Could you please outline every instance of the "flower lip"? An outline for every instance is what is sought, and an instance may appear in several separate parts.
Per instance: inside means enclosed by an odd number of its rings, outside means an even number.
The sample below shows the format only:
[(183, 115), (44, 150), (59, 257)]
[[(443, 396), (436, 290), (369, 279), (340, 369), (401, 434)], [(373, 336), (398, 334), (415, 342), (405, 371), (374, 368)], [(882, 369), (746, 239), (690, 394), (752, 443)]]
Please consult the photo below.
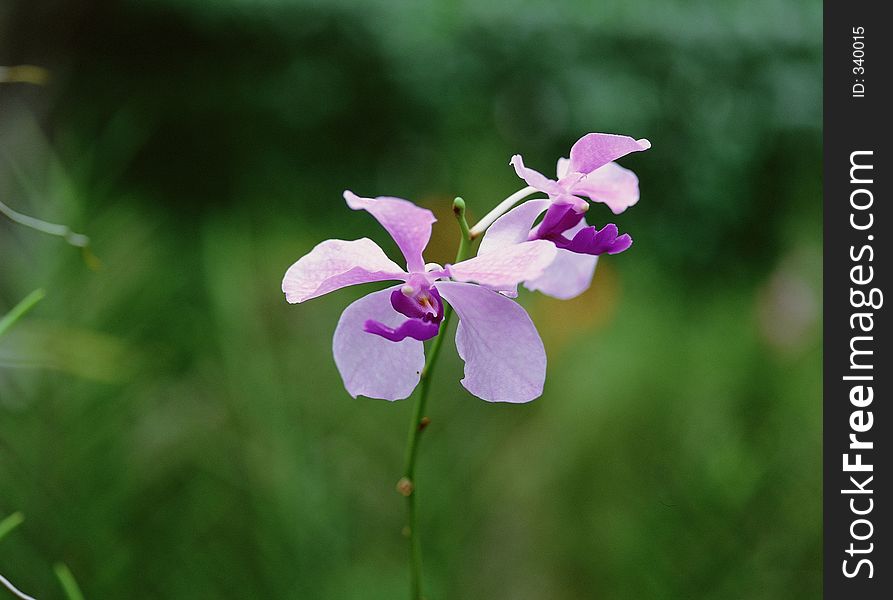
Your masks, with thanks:
[(547, 210), (542, 222), (530, 234), (529, 239), (545, 239), (553, 241), (552, 238), (561, 235), (568, 230), (576, 226), (583, 218), (583, 213), (577, 211), (574, 206), (567, 204), (552, 204)]
[[(390, 302), (395, 311), (409, 318), (395, 328), (389, 327), (382, 323), (371, 319), (364, 322), (364, 330), (368, 333), (377, 335), (394, 342), (398, 342), (408, 337), (422, 341), (430, 339), (437, 335), (444, 316), (444, 306), (439, 293), (436, 288), (428, 284), (418, 288), (414, 288), (409, 283), (392, 291), (390, 295)], [(413, 289), (411, 294), (406, 294), (407, 288)]]
[(391, 304), (396, 311), (412, 319), (421, 319), (427, 322), (440, 323), (443, 318), (444, 308), (440, 295), (435, 287), (430, 286), (415, 292), (412, 296), (406, 296), (402, 289), (394, 290), (391, 294)]
[(368, 333), (374, 334), (393, 342), (400, 342), (407, 338), (412, 338), (420, 341), (424, 341), (432, 338), (438, 335), (440, 324), (417, 319), (409, 319), (394, 329), (374, 320), (367, 320), (364, 324), (364, 330)]
[(586, 227), (576, 232), (571, 240), (563, 235), (558, 235), (550, 238), (558, 247), (579, 254), (586, 254), (596, 256), (604, 254), (618, 254), (628, 249), (632, 244), (632, 238), (627, 234), (618, 235), (619, 231), (615, 224), (609, 223), (600, 230), (593, 226)]
[[(534, 240), (539, 239), (551, 241), (557, 247), (578, 254), (587, 254), (595, 256), (603, 254), (618, 254), (628, 249), (632, 244), (632, 238), (627, 234), (620, 235), (617, 226), (611, 223), (599, 230), (594, 226), (586, 226), (574, 231), (583, 219), (583, 215), (575, 210), (573, 206), (564, 204), (552, 204), (548, 208), (544, 217), (540, 224), (530, 232), (529, 239)], [(566, 237), (571, 234), (571, 238)]]

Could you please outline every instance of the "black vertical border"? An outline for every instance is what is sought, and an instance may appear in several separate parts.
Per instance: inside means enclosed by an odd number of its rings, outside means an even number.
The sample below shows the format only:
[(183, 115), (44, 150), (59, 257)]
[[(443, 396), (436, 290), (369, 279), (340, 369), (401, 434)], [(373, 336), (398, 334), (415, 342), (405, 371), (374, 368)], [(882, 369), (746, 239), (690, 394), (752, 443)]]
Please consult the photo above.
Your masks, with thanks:
[[(890, 496), (891, 412), (889, 408), (893, 370), (888, 338), (893, 334), (887, 308), (890, 274), (889, 236), (893, 236), (891, 220), (889, 122), (893, 112), (890, 90), (893, 25), (882, 12), (889, 13), (889, 3), (869, 0), (826, 0), (824, 4), (824, 284), (824, 455), (824, 598), (848, 600), (891, 598), (890, 584), (893, 570), (893, 535), (890, 531)], [(872, 411), (873, 428), (857, 437), (874, 442), (874, 449), (861, 451), (849, 449), (852, 412), (860, 409), (851, 404), (849, 394), (855, 382), (842, 379), (855, 373), (850, 369), (851, 340), (854, 335), (871, 335), (871, 370), (862, 370), (858, 374), (871, 374), (874, 397), (872, 404), (861, 410)], [(851, 463), (860, 452), (863, 462), (873, 465), (870, 494), (846, 494), (841, 491), (854, 488), (850, 476), (863, 483), (866, 473), (843, 471), (843, 455), (849, 453)], [(850, 154), (855, 151), (873, 151), (872, 155), (859, 161), (871, 160), (873, 183), (866, 185), (852, 184), (850, 178)], [(860, 517), (852, 513), (849, 501), (855, 497), (856, 509), (865, 509), (869, 497), (873, 499), (873, 510), (863, 517), (871, 521), (873, 534), (865, 541), (852, 540), (850, 529), (852, 522)], [(850, 299), (850, 288), (868, 290), (874, 286), (886, 294), (881, 309), (853, 308)], [(854, 28), (864, 27), (864, 73), (854, 72)], [(858, 188), (868, 188), (874, 197), (869, 211), (855, 211), (850, 204), (850, 194)], [(857, 312), (873, 312), (874, 325), (872, 334), (851, 329), (850, 316)], [(856, 577), (848, 578), (843, 573), (844, 559), (852, 570), (860, 558), (868, 558), (873, 564), (873, 578), (867, 578), (867, 565), (863, 565)], [(851, 268), (863, 264), (862, 277), (872, 265), (874, 278), (870, 284), (859, 286), (851, 282)], [(864, 224), (870, 210), (875, 221), (869, 230), (859, 231), (850, 224), (851, 213), (857, 213), (856, 220)], [(865, 554), (847, 554), (851, 543), (863, 548), (872, 543), (873, 551)], [(850, 258), (868, 244), (875, 254), (870, 262), (867, 250), (857, 262)], [(865, 86), (864, 97), (854, 97), (853, 85), (860, 82)], [(870, 529), (862, 522), (854, 531), (862, 536)], [(856, 201), (863, 204), (868, 197), (860, 192)]]

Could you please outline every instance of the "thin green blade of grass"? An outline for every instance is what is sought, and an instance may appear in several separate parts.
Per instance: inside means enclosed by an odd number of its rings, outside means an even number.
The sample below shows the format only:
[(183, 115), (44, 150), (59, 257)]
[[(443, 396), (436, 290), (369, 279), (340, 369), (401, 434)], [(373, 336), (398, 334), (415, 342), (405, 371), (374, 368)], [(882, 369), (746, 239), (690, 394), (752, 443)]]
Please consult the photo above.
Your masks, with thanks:
[(0, 521), (0, 541), (24, 521), (24, 515), (20, 512), (15, 512)]
[(67, 599), (68, 600), (84, 600), (84, 597), (71, 571), (66, 564), (61, 562), (54, 565), (54, 570)]
[(11, 310), (4, 316), (0, 320), (0, 336), (4, 335), (8, 329), (20, 319), (45, 297), (46, 293), (43, 288), (38, 288), (32, 292), (21, 301)]

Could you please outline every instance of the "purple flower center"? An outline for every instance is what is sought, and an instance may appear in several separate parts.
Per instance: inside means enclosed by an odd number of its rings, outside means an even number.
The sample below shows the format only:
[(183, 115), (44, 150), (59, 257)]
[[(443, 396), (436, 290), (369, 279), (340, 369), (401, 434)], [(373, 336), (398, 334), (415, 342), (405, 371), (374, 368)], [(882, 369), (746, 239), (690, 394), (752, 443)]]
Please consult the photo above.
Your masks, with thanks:
[(553, 203), (547, 210), (542, 222), (530, 234), (529, 240), (545, 239), (552, 242), (558, 247), (579, 254), (599, 255), (604, 254), (617, 254), (624, 251), (632, 245), (632, 238), (627, 234), (618, 235), (619, 231), (616, 225), (611, 223), (599, 230), (594, 226), (583, 227), (574, 233), (572, 238), (568, 238), (565, 234), (578, 225), (583, 218), (583, 213), (577, 212), (571, 204)]
[(410, 283), (392, 292), (390, 298), (393, 309), (409, 318), (394, 329), (374, 320), (367, 320), (364, 325), (364, 330), (392, 341), (397, 342), (409, 337), (422, 341), (435, 337), (438, 333), (440, 325), (444, 315), (443, 303), (437, 289), (429, 284), (425, 284), (416, 288)]

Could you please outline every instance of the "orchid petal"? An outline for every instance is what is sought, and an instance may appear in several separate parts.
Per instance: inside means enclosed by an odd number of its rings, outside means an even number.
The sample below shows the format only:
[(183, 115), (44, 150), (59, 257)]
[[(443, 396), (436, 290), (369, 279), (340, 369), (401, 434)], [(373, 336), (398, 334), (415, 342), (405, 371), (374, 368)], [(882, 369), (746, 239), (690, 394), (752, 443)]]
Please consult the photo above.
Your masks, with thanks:
[(465, 362), (464, 377), (461, 383), (469, 392), (487, 401), (521, 403), (531, 401), (542, 394), (546, 370), (546, 354), (540, 337), (527, 313), (519, 304), (491, 290), (470, 284), (440, 281), (435, 284), (442, 295), (456, 311), (460, 319), (456, 335), (456, 344), (459, 355)]
[(501, 290), (512, 288), (520, 282), (539, 277), (555, 257), (556, 249), (552, 242), (544, 240), (536, 240), (504, 247), (499, 251), (477, 256), (448, 267), (451, 277), (457, 281), (472, 282)]
[(608, 206), (614, 214), (619, 214), (639, 201), (639, 190), (638, 179), (634, 172), (621, 166), (614, 162), (610, 162), (592, 172), (571, 186), (571, 190), (573, 194), (585, 196), (594, 202), (602, 202)]
[(421, 254), (430, 240), (432, 225), (436, 219), (431, 211), (417, 206), (408, 200), (391, 197), (366, 198), (360, 197), (348, 190), (343, 195), (349, 207), (354, 210), (365, 210), (371, 213), (388, 232), (397, 244), (407, 261), (407, 267), (410, 272), (424, 272), (424, 261)]
[(523, 160), (521, 155), (514, 155), (509, 163), (514, 167), (516, 174), (531, 186), (551, 196), (556, 196), (562, 194), (562, 189), (557, 182), (546, 177), (536, 170), (525, 167)]
[(374, 292), (361, 298), (348, 306), (341, 315), (333, 337), (333, 353), (336, 365), (349, 394), (355, 398), (359, 395), (389, 400), (404, 399), (410, 395), (418, 383), (425, 359), (423, 342), (409, 338), (394, 342), (364, 330), (367, 320), (374, 320), (387, 327), (397, 327), (406, 319), (392, 308), (390, 297), (393, 290), (398, 288), (391, 288)]
[(589, 133), (580, 138), (571, 148), (568, 169), (569, 174), (577, 173), (588, 174), (605, 165), (632, 152), (648, 150), (652, 144), (646, 139), (636, 140), (628, 136), (598, 133)]
[(534, 223), (539, 216), (551, 206), (551, 200), (541, 199), (526, 202), (510, 210), (496, 220), (486, 231), (479, 246), (478, 255), (488, 254), (499, 249), (527, 241)]
[(553, 197), (553, 204), (562, 205), (570, 205), (577, 213), (584, 213), (589, 209), (589, 205), (587, 201), (579, 197), (566, 193), (555, 197)]
[(563, 300), (571, 299), (581, 294), (588, 289), (591, 284), (597, 262), (598, 256), (576, 253), (559, 248), (555, 258), (549, 268), (538, 278), (525, 282), (524, 287), (532, 291), (537, 291), (549, 296)]
[(298, 303), (328, 293), (346, 286), (370, 282), (390, 280), (404, 280), (407, 274), (395, 263), (388, 258), (377, 244), (367, 237), (353, 241), (335, 240), (327, 240), (319, 244), (290, 267), (286, 272), (282, 282), (282, 289), (289, 303)]

